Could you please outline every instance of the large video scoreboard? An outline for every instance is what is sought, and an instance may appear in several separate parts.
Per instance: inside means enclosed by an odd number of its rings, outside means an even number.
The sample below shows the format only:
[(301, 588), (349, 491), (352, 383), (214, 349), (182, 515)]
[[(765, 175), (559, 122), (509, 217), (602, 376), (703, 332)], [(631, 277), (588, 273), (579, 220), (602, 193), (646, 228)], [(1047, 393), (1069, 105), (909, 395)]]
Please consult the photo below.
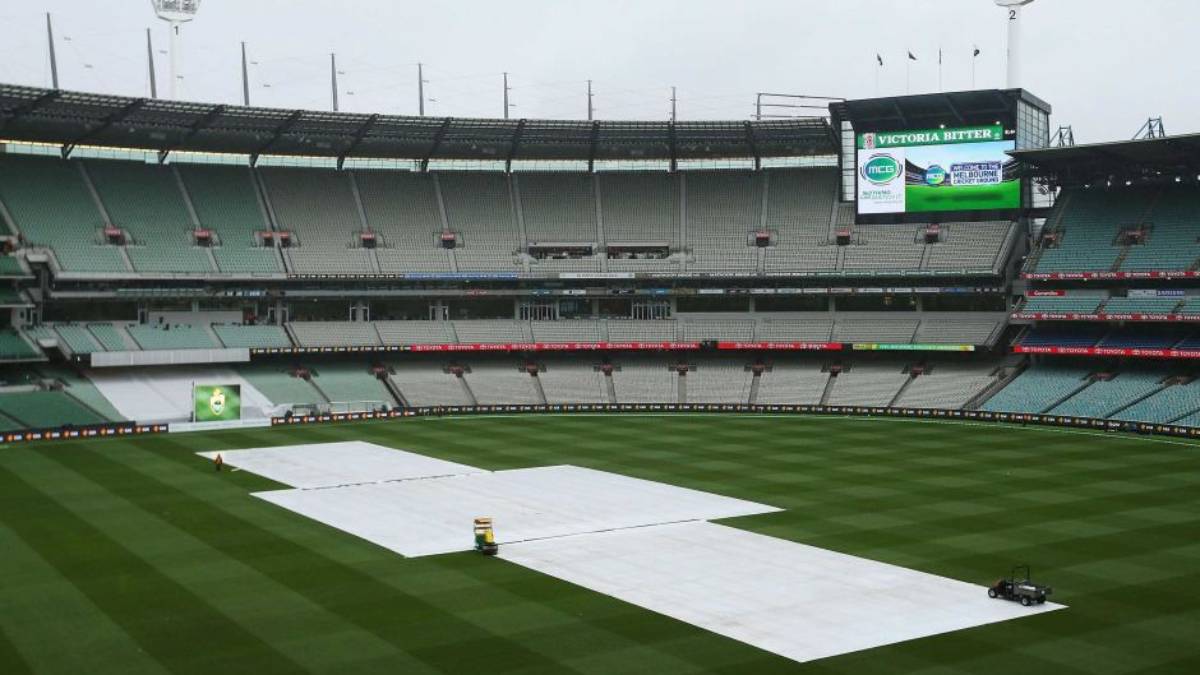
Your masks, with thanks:
[(854, 200), (859, 223), (943, 222), (1016, 218), (1031, 204), (1030, 181), (1022, 175), (1019, 163), (1008, 154), (1014, 150), (1043, 147), (1047, 144), (1050, 106), (1026, 91), (1014, 89), (966, 91), (844, 101), (830, 105), (832, 119), (841, 136), (840, 165), (843, 201)]
[(1019, 209), (1021, 205), (1020, 183), (1013, 160), (1005, 153), (1015, 148), (1015, 142), (1000, 125), (863, 133), (857, 136), (857, 206), (859, 214), (896, 214)]

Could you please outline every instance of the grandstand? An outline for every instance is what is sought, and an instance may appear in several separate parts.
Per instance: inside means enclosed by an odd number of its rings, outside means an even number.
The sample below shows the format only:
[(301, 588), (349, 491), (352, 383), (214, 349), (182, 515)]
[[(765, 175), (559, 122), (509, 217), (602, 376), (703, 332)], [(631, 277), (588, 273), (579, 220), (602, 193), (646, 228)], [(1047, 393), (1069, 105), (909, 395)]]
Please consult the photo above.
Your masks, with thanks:
[(548, 358), (542, 360), (544, 367), (536, 373), (548, 404), (560, 404), (579, 403), (592, 404), (611, 403), (608, 392), (608, 379), (599, 368), (599, 364), (590, 363), (587, 359), (571, 358)]
[(263, 232), (270, 230), (262, 203), (254, 186), (255, 177), (247, 168), (181, 164), (175, 166), (196, 216), (199, 228), (215, 233), (216, 240), (211, 250), (218, 271), (229, 274), (275, 274), (283, 271), (280, 258), (272, 243), (264, 243), (260, 237)]
[[(1191, 369), (1168, 362), (1152, 366), (1124, 361), (1146, 350), (1165, 358), (1200, 347), (1200, 334), (1185, 319), (1200, 312), (1192, 282), (1167, 288), (1057, 283), (1062, 275), (1189, 274), (1196, 268), (1200, 190), (1189, 181), (1097, 181), (1071, 174), (1108, 161), (1097, 150), (1026, 146), (1015, 152), (1031, 174), (1059, 187), (1043, 228), (1034, 232), (1027, 212), (857, 214), (833, 128), (844, 123), (866, 131), (881, 120), (868, 102), (833, 103), (826, 119), (680, 126), (522, 122), (517, 143), (515, 123), (478, 120), (425, 121), (382, 115), (366, 127), (337, 115), (303, 113), (272, 142), (281, 154), (263, 163), (236, 138), (154, 102), (141, 102), (186, 141), (159, 154), (157, 164), (118, 147), (158, 148), (151, 132), (131, 123), (124, 138), (96, 138), (117, 148), (58, 159), (17, 150), (0, 156), (0, 214), (15, 237), (1, 267), (0, 303), (14, 310), (12, 323), (0, 333), (0, 360), (25, 368), (62, 361), (86, 370), (71, 383), (105, 419), (184, 419), (187, 402), (140, 408), (108, 399), (181, 386), (172, 370), (151, 378), (155, 365), (231, 360), (263, 410), (541, 404), (748, 404), (979, 409), (1153, 421), (1192, 420)], [(950, 124), (963, 114), (991, 122), (997, 113), (966, 94), (888, 98), (893, 111), (915, 105)], [(325, 156), (301, 130), (315, 125), (345, 148), (361, 143), (382, 157)], [(47, 143), (56, 132), (35, 108), (23, 109), (31, 140)], [(129, 99), (97, 96), (88, 105), (118, 116)], [(996, 94), (1012, 108), (1041, 102), (1018, 90)], [(215, 151), (238, 160), (200, 163), (186, 151)], [(6, 100), (33, 102), (34, 91), (8, 88)], [(1024, 296), (1011, 284), (1017, 271), (1027, 276)], [(1148, 144), (1120, 144), (1119, 152), (1141, 152)], [(1079, 357), (1025, 356), (1026, 352), (1083, 354)], [(1116, 362), (1088, 360), (1093, 349)], [(412, 154), (422, 142), (434, 155)], [(816, 350), (800, 356), (776, 348)], [(42, 274), (46, 291), (29, 281)]]
[(1037, 273), (1075, 272), (1136, 272), (1193, 270), (1200, 259), (1200, 230), (1196, 224), (1200, 211), (1200, 189), (1185, 184), (1149, 187), (1102, 187), (1076, 188), (1064, 191), (1049, 219), (1048, 242), (1031, 259), (1026, 271)]
[(122, 231), (125, 242), (124, 250), (134, 270), (141, 273), (211, 274), (218, 271), (207, 251), (195, 245), (192, 237), (197, 225), (181, 190), (178, 176), (170, 168), (118, 160), (87, 160), (82, 165), (83, 172), (94, 188), (111, 227)]
[(0, 156), (0, 197), (12, 222), (31, 247), (48, 250), (61, 273), (82, 273), (103, 275), (131, 273), (133, 269), (120, 247), (106, 244), (103, 234), (106, 223), (83, 177), (81, 163), (47, 158)]
[(751, 370), (742, 359), (697, 359), (692, 367), (685, 371), (684, 379), (685, 403), (749, 403), (752, 387), (753, 375)]
[(291, 270), (298, 273), (352, 273), (367, 274), (378, 272), (368, 249), (362, 247), (359, 236), (366, 228), (347, 174), (320, 170), (272, 167), (259, 169), (264, 198), (279, 230), (290, 233), (295, 239), (283, 252)]
[(437, 187), (432, 176), (405, 172), (381, 171), (355, 171), (351, 175), (356, 187), (368, 228), (378, 238), (374, 252), (382, 273), (421, 272), (451, 272), (449, 254), (439, 246), (439, 236), (446, 228), (441, 215)]
[(826, 393), (822, 399), (825, 404), (837, 406), (868, 406), (885, 407), (891, 405), (911, 378), (908, 368), (893, 362), (878, 363), (869, 361), (853, 364), (831, 377)]
[(830, 378), (828, 371), (822, 368), (820, 362), (814, 360), (779, 357), (761, 375), (755, 403), (762, 404), (815, 405), (820, 403)]
[[(54, 195), (70, 195), (53, 219), (67, 229), (47, 231), (43, 214), (49, 207), (14, 179), (10, 207), (14, 222), (35, 243), (48, 246), (65, 272), (132, 276), (191, 275), (274, 276), (285, 272), (302, 275), (497, 272), (527, 273), (522, 254), (528, 243), (620, 247), (655, 244), (668, 253), (688, 249), (687, 271), (710, 274), (842, 273), (851, 275), (902, 272), (995, 274), (1000, 269), (1015, 226), (1008, 222), (947, 224), (938, 243), (925, 243), (919, 227), (900, 225), (859, 225), (850, 246), (838, 247), (833, 240), (834, 193), (830, 171), (818, 169), (770, 169), (759, 172), (731, 170), (678, 173), (612, 172), (597, 174), (523, 172), (513, 178), (486, 172), (334, 171), (275, 167), (256, 168), (180, 164), (164, 167), (115, 160), (59, 161), (36, 157), (12, 157), (0, 169), (20, 176), (32, 172), (39, 185), (56, 184)], [(579, 258), (529, 258), (531, 275), (587, 271), (666, 272), (678, 269), (679, 258), (611, 256), (604, 260), (596, 254)], [(768, 232), (772, 244), (761, 252), (751, 241), (755, 232)], [(440, 246), (442, 232), (452, 233), (458, 245), (450, 251)], [(120, 232), (118, 244), (106, 241), (105, 226)], [(288, 235), (287, 248), (276, 248), (275, 232)], [(91, 245), (79, 250), (80, 237)]]

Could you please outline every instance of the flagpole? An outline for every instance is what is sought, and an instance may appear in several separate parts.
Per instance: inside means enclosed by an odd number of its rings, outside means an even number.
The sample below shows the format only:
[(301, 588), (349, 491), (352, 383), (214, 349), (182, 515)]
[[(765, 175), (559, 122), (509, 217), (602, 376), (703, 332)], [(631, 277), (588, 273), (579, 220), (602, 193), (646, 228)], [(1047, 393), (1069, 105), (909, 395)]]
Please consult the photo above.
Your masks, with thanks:
[(911, 93), (911, 63), (912, 61), (911, 57), (906, 59), (906, 95)]
[(976, 71), (977, 59), (980, 53), (980, 51), (977, 45), (973, 45), (971, 76), (971, 86), (973, 90), (976, 88)]
[(943, 84), (943, 57), (942, 50), (939, 46), (938, 74), (938, 88), (939, 92), (944, 91)]

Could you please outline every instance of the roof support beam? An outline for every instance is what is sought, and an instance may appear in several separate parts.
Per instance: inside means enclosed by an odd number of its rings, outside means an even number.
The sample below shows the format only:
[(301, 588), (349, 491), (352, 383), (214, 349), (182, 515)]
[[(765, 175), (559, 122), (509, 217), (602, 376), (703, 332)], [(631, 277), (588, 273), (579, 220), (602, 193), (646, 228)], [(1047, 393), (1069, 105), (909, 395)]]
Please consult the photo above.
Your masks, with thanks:
[(453, 118), (447, 117), (443, 121), (435, 133), (431, 146), (428, 152), (421, 160), (420, 166), (422, 172), (427, 171), (430, 159), (436, 154), (448, 130)]
[(122, 121), (145, 105), (148, 99), (138, 99), (133, 100), (117, 111), (106, 117), (99, 125), (71, 141), (61, 146), (61, 155), (63, 159), (67, 159), (76, 146), (90, 139), (112, 127), (113, 125)]
[(337, 158), (337, 169), (342, 170), (346, 157), (355, 151), (370, 130), (375, 124), (379, 118), (379, 114), (371, 114), (355, 132), (351, 142), (347, 147)]
[(677, 168), (676, 134), (675, 121), (668, 122), (668, 128), (667, 126), (670, 161), (669, 165), (670, 171), (674, 172)]
[(505, 168), (506, 172), (511, 172), (511, 165), (518, 152), (524, 128), (527, 120), (523, 118), (519, 119), (511, 140), (509, 152), (506, 159)]
[(754, 164), (755, 170), (761, 169), (761, 159), (753, 131), (753, 127), (749, 121), (745, 121), (744, 126), (746, 141), (750, 151), (754, 158)]
[(62, 90), (49, 90), (28, 103), (18, 106), (0, 118), (0, 130), (5, 129), (9, 122), (15, 121), (27, 114), (35, 111), (42, 106), (57, 99), (62, 95)]
[(273, 146), (303, 115), (303, 110), (293, 110), (274, 130), (269, 140), (260, 146), (250, 154), (250, 166), (256, 166), (259, 157)]
[(179, 142), (168, 148), (159, 151), (158, 156), (158, 163), (163, 165), (171, 151), (187, 146), (197, 133), (211, 125), (225, 110), (227, 106), (223, 104), (219, 104), (214, 106), (199, 119), (191, 125), (186, 133)]
[(596, 121), (592, 123), (589, 135), (588, 168), (589, 173), (594, 171), (594, 166), (600, 131), (600, 123)]

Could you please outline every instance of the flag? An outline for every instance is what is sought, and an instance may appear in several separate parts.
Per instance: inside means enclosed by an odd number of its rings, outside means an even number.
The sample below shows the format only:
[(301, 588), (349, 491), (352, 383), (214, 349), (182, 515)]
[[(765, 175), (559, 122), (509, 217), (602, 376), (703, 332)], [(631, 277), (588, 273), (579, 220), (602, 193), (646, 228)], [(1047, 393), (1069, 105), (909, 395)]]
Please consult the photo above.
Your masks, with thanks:
[(973, 55), (973, 57), (977, 57), (981, 54), (981, 50), (976, 46), (974, 46)]
[(877, 57), (878, 65), (882, 67), (884, 64), (884, 62), (881, 55), (877, 53)]
[(916, 56), (910, 51), (908, 51), (908, 56), (909, 60), (916, 61), (918, 60)]

